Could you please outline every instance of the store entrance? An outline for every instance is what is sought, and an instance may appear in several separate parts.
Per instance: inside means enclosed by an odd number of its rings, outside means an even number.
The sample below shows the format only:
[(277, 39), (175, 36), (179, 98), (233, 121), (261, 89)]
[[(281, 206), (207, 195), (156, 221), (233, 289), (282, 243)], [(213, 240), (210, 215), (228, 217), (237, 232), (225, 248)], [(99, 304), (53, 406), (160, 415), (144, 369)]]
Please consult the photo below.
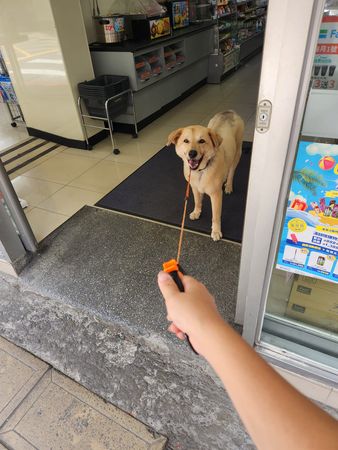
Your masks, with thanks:
[[(36, 238), (40, 242), (85, 205), (95, 205), (166, 146), (168, 136), (173, 130), (192, 124), (207, 125), (212, 116), (219, 112), (233, 109), (241, 116), (245, 124), (243, 152), (246, 156), (245, 175), (237, 174), (243, 182), (238, 188), (235, 180), (234, 196), (224, 196), (231, 204), (226, 212), (225, 225), (232, 223), (233, 234), (224, 233), (224, 237), (237, 242), (241, 242), (250, 157), (255, 125), (256, 109), (267, 2), (259, 0), (240, 2), (230, 0), (226, 2), (209, 1), (208, 16), (197, 19), (188, 26), (175, 27), (171, 36), (146, 41), (127, 39), (123, 45), (129, 51), (121, 51), (122, 44), (95, 43), (96, 35), (89, 2), (81, 2), (84, 21), (82, 31), (87, 34), (95, 75), (99, 76), (101, 69), (105, 73), (115, 73), (114, 60), (119, 67), (121, 58), (128, 56), (128, 75), (133, 85), (139, 122), (143, 125), (136, 140), (128, 133), (116, 132), (115, 136), (121, 154), (113, 154), (109, 138), (98, 143), (89, 151), (51, 142), (48, 138), (31, 136), (21, 145), (21, 132), (26, 136), (25, 126), (18, 121), (18, 126), (12, 129), (7, 104), (2, 104), (5, 114), (2, 118), (17, 138), (17, 142), (0, 141), (1, 159), (24, 208)], [(67, 82), (59, 37), (54, 28), (45, 28), (43, 17), (47, 14), (45, 10), (40, 12), (29, 26), (40, 31), (31, 34), (23, 41), (7, 32), (8, 43), (2, 46), (14, 84), (19, 85), (18, 92), (30, 108), (25, 117), (34, 116), (34, 130), (45, 129), (46, 124), (38, 120), (42, 111), (51, 132), (62, 136), (69, 131), (53, 120), (53, 114), (59, 118), (61, 106), (56, 107), (54, 102), (71, 95), (61, 87)], [(128, 118), (123, 114), (116, 119), (121, 132)], [(101, 2), (102, 13), (108, 12), (112, 2)], [(154, 69), (147, 79), (143, 79), (144, 72), (152, 64)], [(45, 95), (40, 94), (41, 88), (54, 97), (50, 103)], [(198, 230), (210, 234), (211, 214), (206, 229)], [(17, 18), (20, 27), (26, 22), (23, 18)], [(181, 168), (176, 174), (183, 179)], [(235, 197), (240, 189), (240, 201)], [(237, 223), (235, 212), (242, 221)], [(74, 95), (78, 95), (74, 81)], [(69, 120), (66, 128), (73, 128)], [(161, 218), (147, 215), (155, 220)], [(45, 106), (54, 105), (50, 110)]]

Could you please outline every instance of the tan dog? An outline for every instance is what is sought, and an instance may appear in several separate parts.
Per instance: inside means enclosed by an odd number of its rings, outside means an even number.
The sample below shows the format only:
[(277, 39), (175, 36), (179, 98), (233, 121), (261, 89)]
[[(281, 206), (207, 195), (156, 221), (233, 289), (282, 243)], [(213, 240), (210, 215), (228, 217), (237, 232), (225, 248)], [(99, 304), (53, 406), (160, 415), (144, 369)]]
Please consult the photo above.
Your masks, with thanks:
[(225, 192), (229, 194), (233, 191), (233, 179), (236, 168), (241, 157), (244, 123), (240, 116), (233, 111), (228, 111), (214, 115), (207, 127), (195, 125), (177, 129), (169, 135), (167, 145), (174, 144), (176, 149), (176, 153), (181, 157), (184, 163), (184, 175), (187, 181), (191, 169), (191, 178), (190, 182), (194, 197), (195, 206), (190, 216), (191, 221), (199, 219), (202, 209), (202, 201), (204, 193), (210, 196), (212, 208), (212, 229), (211, 236), (215, 242), (222, 238), (221, 225), (222, 197), (222, 187), (226, 181)]

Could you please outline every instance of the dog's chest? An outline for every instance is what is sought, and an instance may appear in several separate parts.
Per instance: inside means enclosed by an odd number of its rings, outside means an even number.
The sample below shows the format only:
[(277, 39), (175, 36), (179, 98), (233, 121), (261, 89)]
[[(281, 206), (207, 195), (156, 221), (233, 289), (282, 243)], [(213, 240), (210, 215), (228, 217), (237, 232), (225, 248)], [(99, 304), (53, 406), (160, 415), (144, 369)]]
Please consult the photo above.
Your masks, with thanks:
[(215, 185), (215, 180), (211, 180), (210, 174), (209, 171), (201, 171), (199, 172), (195, 172), (191, 174), (191, 186), (197, 190), (201, 193), (209, 193), (211, 186)]

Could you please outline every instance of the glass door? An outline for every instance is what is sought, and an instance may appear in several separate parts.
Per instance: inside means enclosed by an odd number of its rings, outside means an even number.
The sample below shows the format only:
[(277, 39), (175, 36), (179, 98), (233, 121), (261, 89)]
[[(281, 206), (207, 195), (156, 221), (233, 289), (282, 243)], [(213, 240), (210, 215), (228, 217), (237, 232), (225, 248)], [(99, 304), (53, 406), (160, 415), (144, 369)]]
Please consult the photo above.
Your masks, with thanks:
[(288, 193), (283, 206), (284, 215), (280, 232), (267, 299), (266, 310), (264, 315), (262, 341), (277, 345), (338, 369), (338, 132), (337, 128), (338, 118), (338, 70), (338, 11), (333, 2), (327, 2), (322, 19), (312, 68), (312, 72), (307, 101), (290, 179)]
[[(269, 6), (253, 154), (253, 165), (250, 178), (236, 320), (244, 323), (243, 335), (252, 344), (258, 345), (262, 351), (313, 372), (320, 373), (326, 378), (337, 379), (338, 369), (338, 119), (338, 1), (287, 2), (282, 6), (275, 0), (270, 0)], [(281, 44), (273, 35), (278, 24), (285, 36)]]

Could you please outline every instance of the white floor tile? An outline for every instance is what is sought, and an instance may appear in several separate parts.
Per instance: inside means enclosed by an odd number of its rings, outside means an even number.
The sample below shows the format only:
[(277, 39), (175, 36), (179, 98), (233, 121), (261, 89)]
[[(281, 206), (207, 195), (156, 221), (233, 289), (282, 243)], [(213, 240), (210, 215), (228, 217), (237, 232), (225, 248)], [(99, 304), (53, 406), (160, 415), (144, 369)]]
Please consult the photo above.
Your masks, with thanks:
[(16, 192), (19, 197), (27, 201), (30, 207), (37, 205), (63, 187), (63, 185), (47, 181), (36, 179), (31, 178), (23, 176), (19, 176), (12, 181), (12, 182)]
[(112, 154), (112, 151), (111, 140), (107, 138), (101, 144), (100, 142), (101, 145), (97, 144), (92, 150), (85, 150), (66, 147), (63, 151), (64, 154), (68, 154), (76, 156), (92, 158), (97, 160), (101, 160)]
[(72, 216), (74, 214), (84, 206), (87, 205), (93, 205), (102, 197), (102, 193), (93, 192), (70, 186), (65, 186), (54, 194), (39, 204), (39, 208), (60, 214), (68, 216)]
[(116, 163), (112, 161), (103, 160), (93, 167), (71, 182), (70, 186), (77, 187), (96, 192), (99, 192), (104, 194), (108, 192), (118, 185), (121, 181), (129, 175), (139, 167), (139, 165)]
[(143, 139), (135, 139), (127, 143), (120, 146), (121, 153), (117, 155), (112, 154), (106, 158), (106, 161), (113, 161), (117, 163), (124, 163), (136, 165), (141, 165), (159, 151), (164, 146), (163, 142), (150, 142)]
[(29, 171), (25, 172), (25, 176), (54, 182), (63, 184), (67, 184), (79, 176), (91, 167), (98, 163), (95, 159), (85, 157), (66, 154), (62, 152), (35, 167)]
[(26, 215), (29, 222), (32, 228), (34, 234), (38, 242), (39, 242), (47, 236), (53, 231), (57, 228), (68, 219), (68, 216), (58, 214), (54, 212), (48, 211), (38, 208), (33, 208), (32, 210), (28, 211)]

